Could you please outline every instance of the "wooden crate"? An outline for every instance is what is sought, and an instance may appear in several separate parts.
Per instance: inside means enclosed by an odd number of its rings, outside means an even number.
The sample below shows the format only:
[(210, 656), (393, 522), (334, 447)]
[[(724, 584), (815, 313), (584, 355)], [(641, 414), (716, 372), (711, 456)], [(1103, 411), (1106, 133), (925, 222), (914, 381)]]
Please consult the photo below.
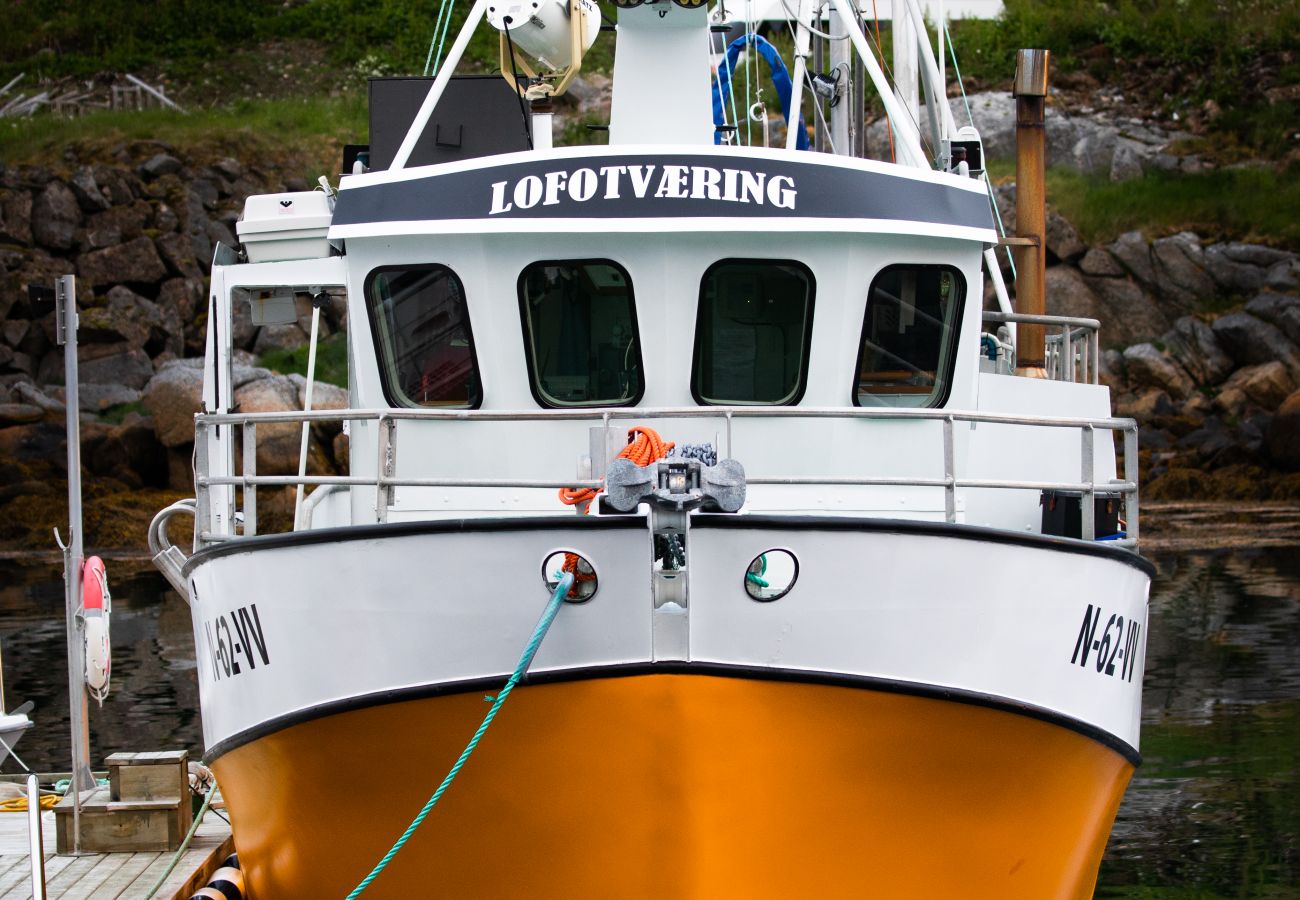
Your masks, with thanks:
[(116, 753), (109, 756), (106, 761), (108, 767), (112, 799), (122, 801), (174, 799), (180, 797), (189, 798), (188, 767), (188, 754), (186, 750), (157, 752)]
[[(187, 751), (155, 753), (118, 753), (107, 758), (110, 785), (81, 794), (81, 850), (93, 852), (135, 852), (176, 850), (192, 823)], [(57, 847), (59, 853), (71, 852), (73, 847), (73, 799), (69, 794), (55, 807)]]

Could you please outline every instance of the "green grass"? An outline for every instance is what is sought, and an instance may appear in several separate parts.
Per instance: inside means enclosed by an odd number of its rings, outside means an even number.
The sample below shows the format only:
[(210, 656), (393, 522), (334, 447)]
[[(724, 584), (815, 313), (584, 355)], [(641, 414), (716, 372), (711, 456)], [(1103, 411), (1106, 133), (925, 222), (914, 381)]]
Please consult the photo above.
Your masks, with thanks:
[[(316, 377), (318, 381), (343, 387), (348, 387), (347, 349), (345, 333), (338, 333), (320, 341), (317, 348)], [(307, 374), (309, 349), (306, 344), (296, 349), (273, 351), (259, 357), (258, 364), (283, 374)]]
[(315, 177), (338, 166), (337, 149), (341, 143), (364, 141), (368, 130), (365, 97), (359, 92), (333, 98), (260, 100), (242, 100), (230, 105), (183, 114), (158, 107), (137, 111), (102, 111), (74, 118), (46, 115), (13, 121), (0, 120), (0, 160), (13, 161), (61, 159), (64, 149), (80, 144), (109, 147), (115, 144), (140, 140), (157, 140), (179, 147), (205, 147), (219, 155), (235, 155), (248, 162), (256, 159), (258, 150), (279, 157), (290, 155), (303, 161), (305, 176)]
[[(1291, 173), (1262, 168), (1220, 169), (1197, 175), (1154, 174), (1135, 180), (1115, 182), (1062, 169), (1047, 172), (1047, 202), (1073, 223), (1087, 244), (1107, 243), (1127, 231), (1142, 230), (1151, 238), (1187, 230), (1197, 232), (1204, 240), (1229, 239), (1263, 243), (1294, 250), (1300, 248), (1300, 221), (1295, 212), (1300, 206), (1300, 181)], [(991, 174), (1005, 177), (1014, 171), (1010, 163), (992, 165)]]

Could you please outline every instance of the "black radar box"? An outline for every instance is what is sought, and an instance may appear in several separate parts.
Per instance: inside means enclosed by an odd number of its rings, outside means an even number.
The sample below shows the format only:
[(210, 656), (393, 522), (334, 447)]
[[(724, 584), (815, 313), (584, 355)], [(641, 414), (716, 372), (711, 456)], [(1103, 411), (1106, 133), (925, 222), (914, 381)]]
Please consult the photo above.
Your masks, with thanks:
[[(464, 76), (451, 79), (407, 162), (407, 167), (434, 164), (530, 149), (526, 107), (504, 79), (498, 76)], [(434, 81), (434, 77), (395, 77), (369, 79), (369, 168), (373, 171), (388, 169)]]

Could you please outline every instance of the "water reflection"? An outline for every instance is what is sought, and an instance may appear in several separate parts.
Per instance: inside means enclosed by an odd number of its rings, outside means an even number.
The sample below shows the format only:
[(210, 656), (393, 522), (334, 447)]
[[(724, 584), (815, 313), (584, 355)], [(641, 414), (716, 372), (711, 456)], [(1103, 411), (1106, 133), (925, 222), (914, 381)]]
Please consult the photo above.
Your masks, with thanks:
[(1152, 593), (1142, 739), (1144, 764), (1124, 798), (1101, 872), (1098, 897), (1188, 898), (1300, 896), (1300, 553), (1291, 547), (1156, 555), (1160, 572)]
[[(113, 604), (111, 624), (112, 658), (112, 689), (101, 710), (93, 701), (89, 702), (91, 763), (99, 766), (108, 754), (123, 750), (188, 749), (196, 757), (201, 751), (195, 659), (188, 607), (148, 563), (107, 561)], [(28, 699), (37, 704), (30, 714), (35, 723), (16, 748), (23, 761), (38, 771), (66, 771), (70, 768), (64, 599), (61, 567), (0, 559), (0, 647), (3, 651), (6, 705), (11, 708)], [(16, 762), (5, 761), (4, 772), (20, 771)]]

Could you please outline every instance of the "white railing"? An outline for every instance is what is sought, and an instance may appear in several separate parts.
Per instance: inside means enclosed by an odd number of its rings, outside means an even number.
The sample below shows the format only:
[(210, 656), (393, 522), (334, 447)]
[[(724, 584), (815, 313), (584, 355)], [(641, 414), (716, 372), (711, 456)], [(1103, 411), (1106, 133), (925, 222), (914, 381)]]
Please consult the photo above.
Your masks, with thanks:
[(1099, 384), (1099, 364), (1100, 360), (1099, 337), (1100, 322), (1095, 319), (1072, 317), (1008, 313), (985, 311), (982, 320), (987, 323), (1007, 323), (1041, 325), (1060, 330), (1045, 337), (1045, 366), (1048, 377), (1053, 380), (1092, 384)]
[[(732, 425), (735, 419), (847, 419), (893, 421), (936, 421), (943, 424), (943, 477), (840, 476), (796, 477), (757, 475), (746, 478), (749, 485), (905, 486), (944, 489), (945, 521), (956, 523), (958, 489), (1008, 489), (1081, 493), (1081, 530), (1084, 540), (1095, 539), (1094, 502), (1097, 496), (1124, 496), (1127, 527), (1126, 539), (1114, 542), (1122, 546), (1136, 547), (1138, 532), (1138, 461), (1137, 428), (1134, 419), (1033, 416), (927, 409), (785, 407), (628, 408), (612, 410), (541, 410), (507, 411), (420, 409), (363, 409), (252, 413), (205, 414), (196, 417), (196, 546), (236, 538), (237, 534), (215, 534), (205, 529), (211, 521), (211, 488), (221, 486), (237, 487), (243, 491), (243, 536), (257, 534), (257, 492), (259, 488), (310, 485), (374, 489), (376, 521), (385, 522), (397, 487), (528, 489), (600, 487), (600, 480), (436, 477), (398, 477), (398, 423), (411, 421), (472, 422), (584, 421), (599, 422), (607, 431), (620, 422), (666, 419), (722, 419), (725, 424), (725, 444), (719, 455), (733, 457)], [(964, 478), (956, 472), (953, 424), (961, 422), (1077, 429), (1080, 434), (1080, 478), (1076, 481), (1040, 481)], [(376, 475), (257, 475), (256, 446), (258, 425), (325, 421), (376, 422), (378, 427)], [(222, 425), (239, 427), (243, 434), (242, 472), (234, 476), (212, 475), (208, 455), (208, 430)], [(1095, 434), (1098, 430), (1123, 433), (1124, 479), (1099, 484), (1095, 482)], [(610, 446), (608, 433), (602, 446)]]

